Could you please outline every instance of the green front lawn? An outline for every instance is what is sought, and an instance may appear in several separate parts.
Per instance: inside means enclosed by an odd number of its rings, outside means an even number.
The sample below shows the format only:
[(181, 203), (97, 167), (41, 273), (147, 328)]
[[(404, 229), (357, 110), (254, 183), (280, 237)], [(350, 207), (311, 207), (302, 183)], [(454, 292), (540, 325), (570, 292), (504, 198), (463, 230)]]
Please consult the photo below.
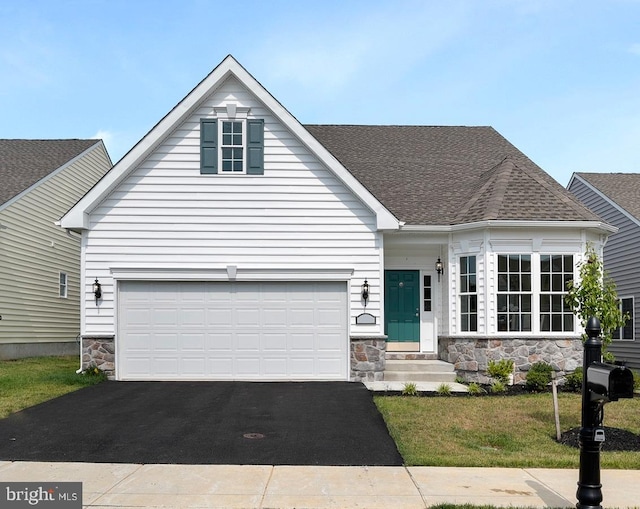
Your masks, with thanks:
[[(522, 467), (557, 468), (579, 468), (579, 450), (556, 442), (552, 395), (546, 393), (513, 396), (453, 397), (409, 397), (375, 396), (375, 401), (406, 463), (415, 466)], [(611, 402), (605, 408), (604, 426), (625, 429), (640, 434), (640, 399)], [(581, 398), (579, 394), (560, 393), (559, 399), (561, 431), (565, 431), (580, 426), (581, 410)], [(601, 454), (601, 468), (628, 469), (640, 469), (640, 452), (605, 452)]]
[(98, 376), (88, 376), (74, 373), (79, 367), (79, 361), (77, 356), (68, 356), (66, 357), (43, 357), (0, 361), (0, 419), (23, 409), (98, 382), (104, 379)]

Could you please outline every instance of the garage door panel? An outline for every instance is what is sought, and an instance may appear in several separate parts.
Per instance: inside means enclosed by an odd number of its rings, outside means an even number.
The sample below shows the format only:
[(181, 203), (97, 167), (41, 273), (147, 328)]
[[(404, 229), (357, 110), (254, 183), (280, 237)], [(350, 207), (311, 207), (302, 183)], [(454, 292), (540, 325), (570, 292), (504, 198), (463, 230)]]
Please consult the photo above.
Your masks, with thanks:
[(281, 357), (271, 357), (262, 359), (262, 371), (266, 376), (277, 377), (286, 376), (287, 372), (287, 358), (283, 356)]
[(237, 341), (236, 345), (238, 351), (243, 352), (247, 351), (251, 352), (258, 353), (260, 349), (260, 335), (258, 330), (254, 332), (239, 332), (235, 334)]
[(119, 282), (118, 377), (125, 379), (346, 379), (348, 362), (347, 315), (347, 300), (346, 283), (326, 282), (307, 283), (297, 282), (228, 283), (152, 282)]
[(153, 361), (153, 366), (156, 373), (161, 376), (172, 376), (179, 371), (179, 360), (177, 356), (171, 357), (155, 357)]
[(181, 347), (183, 351), (188, 353), (196, 351), (203, 353), (205, 352), (206, 336), (204, 333), (192, 334), (186, 333), (182, 333), (180, 337), (180, 341)]
[(276, 352), (281, 353), (287, 351), (287, 342), (288, 338), (286, 333), (282, 332), (278, 333), (264, 332), (262, 334), (263, 343), (262, 341), (262, 349), (265, 354), (269, 352)]
[(234, 339), (233, 334), (229, 331), (225, 332), (208, 332), (206, 336), (207, 338), (207, 347), (209, 351), (218, 352), (233, 352), (233, 347)]
[(208, 365), (210, 369), (209, 369), (208, 373), (223, 378), (229, 378), (233, 376), (233, 370), (234, 360), (232, 356), (228, 356), (226, 357), (221, 357), (209, 358)]

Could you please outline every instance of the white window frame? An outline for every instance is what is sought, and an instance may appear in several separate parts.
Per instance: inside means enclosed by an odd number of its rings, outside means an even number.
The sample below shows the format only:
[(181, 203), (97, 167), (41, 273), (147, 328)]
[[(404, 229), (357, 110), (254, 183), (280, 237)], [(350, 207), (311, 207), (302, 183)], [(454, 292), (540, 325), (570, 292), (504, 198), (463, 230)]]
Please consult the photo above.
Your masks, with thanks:
[[(246, 174), (247, 156), (247, 141), (246, 120), (237, 118), (220, 118), (218, 121), (218, 143), (219, 169), (219, 173), (229, 175), (239, 175)], [(229, 148), (233, 149), (240, 148), (242, 151), (242, 171), (230, 170), (226, 170), (223, 168), (224, 164), (223, 152), (225, 148)], [(237, 123), (241, 124), (242, 145), (224, 145), (223, 142), (224, 136), (223, 129), (224, 123)]]
[[(541, 290), (541, 257), (546, 255), (553, 256), (557, 255), (573, 257), (573, 279), (575, 282), (576, 276), (576, 263), (579, 258), (578, 253), (572, 252), (535, 252), (524, 250), (510, 250), (501, 251), (494, 251), (492, 255), (494, 256), (494, 267), (493, 275), (494, 279), (493, 304), (494, 308), (492, 312), (495, 321), (493, 326), (495, 334), (501, 336), (514, 336), (559, 337), (574, 336), (577, 332), (577, 323), (575, 315), (573, 315), (573, 331), (541, 331), (541, 315), (540, 296), (544, 294)], [(508, 295), (512, 293), (516, 294), (531, 293), (531, 330), (523, 331), (498, 330), (498, 315), (505, 313), (498, 311), (498, 294), (504, 294)], [(502, 255), (506, 256), (513, 255), (526, 255), (530, 256), (531, 264), (531, 288), (530, 292), (508, 292), (498, 291), (498, 257)]]
[(626, 296), (622, 296), (618, 297), (619, 305), (620, 312), (624, 311), (622, 306), (623, 300), (631, 300), (631, 315), (629, 321), (631, 328), (631, 338), (625, 338), (623, 332), (624, 334), (624, 326), (619, 328), (618, 331), (620, 337), (616, 338), (613, 338), (613, 341), (620, 342), (624, 342), (635, 341), (635, 328), (634, 324), (635, 300), (633, 295)]
[[(535, 279), (534, 258), (533, 253), (519, 252), (521, 253), (496, 253), (495, 275), (496, 281), (495, 287), (496, 291), (496, 332), (499, 334), (531, 334), (535, 333), (536, 325), (535, 318), (535, 301), (536, 293), (534, 283)], [(500, 290), (499, 283), (499, 260), (501, 256), (507, 257), (507, 290)], [(524, 274), (529, 274), (529, 290), (510, 290), (510, 276), (517, 274), (519, 281), (519, 286), (522, 287), (522, 278)], [(518, 261), (519, 269), (517, 273), (509, 271), (510, 257), (518, 255)], [(507, 330), (500, 330), (498, 325), (499, 323), (499, 316), (507, 314)], [(517, 330), (510, 330), (509, 323), (511, 319), (510, 316), (517, 316), (519, 326)], [(522, 272), (522, 256), (528, 256), (530, 272)], [(530, 296), (529, 311), (522, 311), (522, 302), (523, 296)], [(522, 330), (522, 317), (529, 314), (529, 328), (526, 330)], [(499, 310), (499, 302), (501, 294), (505, 296), (507, 300), (505, 310)], [(517, 309), (511, 309), (511, 296), (518, 296), (518, 300), (519, 304)]]
[[(547, 333), (572, 333), (576, 332), (576, 323), (574, 313), (566, 306), (565, 297), (567, 293), (565, 276), (571, 275), (570, 280), (575, 280), (575, 255), (571, 254), (547, 253), (540, 253), (538, 256), (538, 272), (537, 276), (539, 281), (538, 302), (539, 307), (538, 312), (538, 325), (542, 334)], [(543, 274), (549, 274), (549, 290), (542, 290), (542, 256), (549, 256), (550, 271)], [(558, 291), (553, 289), (553, 278), (554, 274), (561, 274), (563, 279), (563, 291)], [(562, 271), (558, 273), (553, 271), (553, 257), (561, 257), (563, 266)], [(553, 312), (553, 296), (561, 296), (562, 306), (562, 311)], [(562, 330), (553, 330), (553, 315), (560, 315), (562, 318)], [(542, 314), (549, 315), (550, 322), (549, 324), (550, 330), (544, 332), (541, 327)], [(550, 300), (549, 311), (542, 311), (541, 300), (542, 296), (549, 296)], [(571, 273), (565, 271), (564, 263), (567, 256), (572, 256), (572, 264)], [(565, 316), (571, 316), (572, 329), (568, 330), (564, 330), (565, 322)]]
[[(479, 303), (478, 280), (478, 256), (475, 254), (463, 254), (458, 257), (458, 273), (457, 275), (460, 289), (458, 293), (459, 311), (459, 333), (470, 334), (478, 333), (479, 325)], [(474, 258), (475, 272), (468, 272), (463, 274), (462, 269), (462, 259), (464, 258), (468, 259), (472, 257)], [(469, 286), (467, 286), (467, 291), (463, 291), (462, 280), (463, 276), (468, 279), (472, 274), (475, 278), (475, 291), (469, 291)], [(476, 296), (476, 309), (474, 313), (470, 309), (470, 301), (472, 296)], [(469, 300), (467, 312), (463, 312), (463, 308), (462, 301), (465, 296)], [(462, 326), (463, 321), (462, 318), (465, 314), (468, 318), (467, 324), (468, 326), (468, 330), (464, 330)], [(474, 330), (471, 329), (471, 322), (470, 320), (472, 315), (475, 315), (476, 322), (476, 326)]]
[(62, 298), (68, 298), (68, 274), (65, 272), (60, 271), (59, 274), (58, 282), (59, 286), (59, 297)]

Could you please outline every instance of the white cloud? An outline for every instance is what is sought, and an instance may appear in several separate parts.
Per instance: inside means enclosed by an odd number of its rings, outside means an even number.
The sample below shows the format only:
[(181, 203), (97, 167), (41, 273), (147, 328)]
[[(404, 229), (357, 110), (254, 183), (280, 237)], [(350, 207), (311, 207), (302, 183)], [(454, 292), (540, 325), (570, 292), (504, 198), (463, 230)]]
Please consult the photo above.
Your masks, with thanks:
[(92, 139), (102, 139), (106, 146), (110, 145), (113, 141), (115, 136), (113, 132), (106, 130), (99, 129), (94, 135), (89, 138)]

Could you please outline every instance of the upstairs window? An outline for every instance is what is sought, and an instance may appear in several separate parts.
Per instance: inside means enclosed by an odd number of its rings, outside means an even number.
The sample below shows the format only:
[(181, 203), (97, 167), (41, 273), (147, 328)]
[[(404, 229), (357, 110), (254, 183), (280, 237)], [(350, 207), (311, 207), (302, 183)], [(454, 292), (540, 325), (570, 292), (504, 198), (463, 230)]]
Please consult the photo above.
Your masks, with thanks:
[(532, 330), (532, 300), (531, 255), (512, 254), (510, 255), (498, 255), (498, 285), (497, 300), (498, 312), (497, 317), (498, 331), (523, 332)]
[(264, 174), (264, 119), (233, 120), (210, 118), (200, 120), (200, 147), (201, 153), (200, 174), (237, 174), (260, 175)]
[(221, 148), (222, 160), (221, 172), (244, 172), (244, 162), (243, 121), (222, 121)]

